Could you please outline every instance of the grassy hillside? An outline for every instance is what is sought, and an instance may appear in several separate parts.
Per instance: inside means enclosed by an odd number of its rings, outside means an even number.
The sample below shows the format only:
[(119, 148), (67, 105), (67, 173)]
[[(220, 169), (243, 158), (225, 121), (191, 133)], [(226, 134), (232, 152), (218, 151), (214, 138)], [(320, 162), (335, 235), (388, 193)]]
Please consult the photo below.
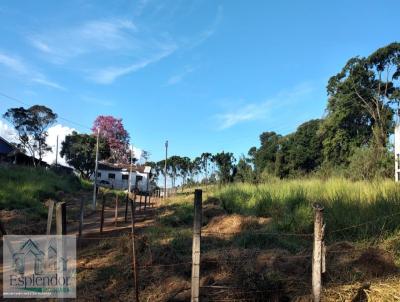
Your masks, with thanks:
[[(218, 189), (214, 194), (220, 201), (223, 208), (229, 213), (234, 213), (264, 217), (273, 217), (271, 228), (281, 231), (286, 231), (300, 233), (307, 233), (312, 232), (313, 222), (313, 213), (312, 204), (317, 201), (325, 207), (324, 213), (328, 238), (335, 239), (369, 239), (391, 234), (400, 228), (400, 186), (392, 181), (366, 182), (353, 182), (343, 179), (331, 179), (326, 181), (314, 179), (310, 180), (276, 181), (256, 186), (247, 184), (236, 184)], [(340, 231), (336, 230), (364, 223), (369, 222), (361, 227), (355, 227)]]
[(16, 166), (0, 166), (0, 210), (6, 209), (6, 210), (30, 208), (35, 212), (44, 213), (44, 203), (47, 199), (56, 197), (57, 192), (61, 191), (66, 192), (72, 192), (80, 189), (82, 186), (78, 178), (71, 175), (60, 175), (52, 171), (41, 168), (36, 168)]

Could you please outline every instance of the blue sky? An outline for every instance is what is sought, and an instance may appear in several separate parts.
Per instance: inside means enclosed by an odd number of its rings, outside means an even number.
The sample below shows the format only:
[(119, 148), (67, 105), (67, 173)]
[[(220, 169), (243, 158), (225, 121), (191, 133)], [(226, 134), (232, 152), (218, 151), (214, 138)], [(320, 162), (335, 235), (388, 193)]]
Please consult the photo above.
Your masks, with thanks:
[[(237, 157), (258, 143), (259, 133), (272, 130), (284, 134), (294, 131), (298, 125), (312, 118), (322, 118), (326, 102), (326, 85), (328, 78), (338, 72), (351, 56), (367, 55), (379, 47), (400, 39), (397, 22), (400, 5), (398, 1), (309, 1), (208, 1), (192, 0), (160, 1), (156, 0), (114, 1), (20, 1), (0, 2), (0, 92), (21, 100), (28, 104), (43, 104), (49, 106), (62, 117), (74, 123), (59, 118), (59, 130), (71, 128), (86, 132), (96, 117), (107, 114), (122, 118), (135, 146), (151, 151), (151, 160), (163, 159), (165, 139), (169, 139), (170, 153), (194, 157), (205, 151), (215, 153), (223, 150), (233, 152)], [(0, 110), (3, 114), (7, 108), (21, 105), (0, 95)], [(2, 121), (0, 132), (8, 130)]]

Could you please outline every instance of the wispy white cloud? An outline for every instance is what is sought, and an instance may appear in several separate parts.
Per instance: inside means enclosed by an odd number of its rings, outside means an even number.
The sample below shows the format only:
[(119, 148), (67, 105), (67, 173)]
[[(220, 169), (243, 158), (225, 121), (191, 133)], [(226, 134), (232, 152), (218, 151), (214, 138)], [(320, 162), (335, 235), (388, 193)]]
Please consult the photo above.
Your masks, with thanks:
[(251, 121), (259, 119), (264, 118), (268, 112), (268, 111), (271, 106), (270, 102), (266, 102), (261, 104), (248, 104), (236, 109), (232, 111), (221, 114), (216, 115), (216, 117), (220, 122), (219, 129), (221, 130), (229, 128), (239, 123), (247, 121)]
[(66, 88), (62, 86), (55, 82), (48, 80), (41, 75), (41, 76), (33, 78), (32, 81), (33, 82), (46, 86), (57, 89), (62, 90), (66, 90)]
[(222, 130), (230, 128), (240, 123), (264, 119), (275, 109), (279, 107), (286, 106), (302, 99), (313, 91), (313, 86), (309, 83), (302, 83), (289, 90), (281, 92), (270, 98), (262, 102), (256, 103), (248, 103), (236, 108), (230, 108), (227, 112), (219, 114), (215, 116), (219, 123), (218, 129)]
[(203, 31), (196, 37), (193, 39), (189, 40), (189, 42), (187, 46), (187, 49), (192, 49), (202, 44), (215, 34), (223, 18), (223, 7), (222, 5), (218, 6), (218, 7), (216, 15), (213, 21), (209, 27)]
[(135, 48), (136, 41), (132, 35), (137, 31), (136, 25), (131, 21), (127, 19), (110, 19), (108, 20), (92, 20), (79, 25), (67, 28), (53, 29), (46, 32), (28, 36), (27, 38), (31, 45), (44, 54), (46, 59), (50, 60), (52, 63), (61, 64), (72, 58), (89, 53), (122, 49), (131, 50)]
[(146, 67), (148, 65), (156, 62), (172, 54), (176, 50), (175, 46), (171, 46), (170, 48), (163, 51), (150, 57), (145, 58), (127, 66), (117, 67), (110, 67), (103, 69), (95, 71), (90, 77), (94, 82), (101, 84), (109, 84), (113, 83), (116, 79), (120, 77), (139, 70)]
[(184, 78), (195, 70), (196, 69), (190, 66), (186, 66), (183, 71), (170, 77), (167, 81), (166, 86), (169, 86), (177, 84), (181, 82)]
[(34, 83), (57, 89), (64, 90), (66, 89), (54, 81), (51, 81), (42, 73), (36, 70), (32, 67), (23, 61), (21, 58), (4, 53), (0, 52), (0, 64), (7, 68), (16, 74), (23, 77), (24, 79)]
[(28, 73), (28, 69), (26, 65), (22, 62), (22, 60), (14, 56), (9, 55), (4, 53), (0, 53), (0, 64), (10, 69), (15, 72), (20, 74), (24, 74)]
[(98, 105), (106, 107), (110, 107), (115, 105), (115, 103), (109, 100), (106, 100), (95, 97), (89, 96), (82, 96), (81, 98), (84, 102), (96, 105)]

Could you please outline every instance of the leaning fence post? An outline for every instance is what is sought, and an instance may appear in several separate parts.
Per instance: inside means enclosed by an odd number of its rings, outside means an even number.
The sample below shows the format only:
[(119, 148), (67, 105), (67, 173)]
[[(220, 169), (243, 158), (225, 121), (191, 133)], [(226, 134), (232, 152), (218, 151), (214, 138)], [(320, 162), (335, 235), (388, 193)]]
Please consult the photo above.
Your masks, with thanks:
[(118, 194), (116, 194), (115, 203), (115, 225), (117, 228), (118, 222)]
[(191, 293), (191, 302), (199, 302), (200, 274), (200, 247), (201, 237), (202, 215), (202, 190), (196, 188), (194, 199), (194, 216), (193, 235), (192, 258), (192, 270)]
[(135, 198), (134, 200), (130, 200), (131, 210), (131, 224), (132, 244), (132, 256), (133, 275), (134, 279), (135, 295), (135, 302), (139, 302), (139, 296), (138, 279), (137, 266), (137, 262), (135, 244), (135, 212), (136, 208), (135, 203)]
[(324, 234), (323, 215), (323, 211), (324, 209), (322, 205), (317, 203), (313, 203), (314, 215), (314, 243), (313, 247), (312, 270), (312, 293), (314, 302), (319, 302), (321, 299), (322, 281), (321, 281), (324, 263), (323, 256), (323, 238)]
[(53, 214), (54, 206), (54, 201), (52, 200), (47, 201), (49, 202), (48, 215), (47, 222), (46, 235), (50, 235), (51, 231), (52, 218)]
[(67, 233), (66, 214), (66, 203), (64, 202), (58, 202), (56, 205), (56, 227), (57, 235), (66, 235)]
[(127, 222), (128, 206), (129, 197), (129, 193), (127, 193), (125, 200), (126, 201), (125, 206), (125, 222)]
[(102, 197), (102, 206), (101, 213), (100, 228), (100, 233), (104, 232), (103, 231), (104, 219), (105, 201), (105, 194), (103, 194)]

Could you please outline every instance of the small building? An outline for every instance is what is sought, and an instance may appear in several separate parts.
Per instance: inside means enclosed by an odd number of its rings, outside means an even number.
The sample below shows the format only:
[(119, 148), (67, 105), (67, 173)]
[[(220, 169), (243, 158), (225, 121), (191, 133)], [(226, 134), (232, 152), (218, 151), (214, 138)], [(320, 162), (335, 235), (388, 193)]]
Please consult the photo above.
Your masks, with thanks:
[(7, 161), (8, 157), (7, 157), (9, 153), (15, 150), (16, 148), (10, 143), (6, 140), (0, 136), (0, 162), (5, 161)]
[[(130, 168), (130, 164), (114, 164), (103, 162), (98, 162), (97, 182), (99, 186), (109, 187), (114, 189), (123, 190), (127, 190), (129, 187), (129, 178), (131, 181), (131, 191), (135, 190), (135, 189), (142, 193), (152, 192), (153, 188), (151, 182), (154, 176), (154, 170), (147, 166), (141, 165), (133, 165), (131, 177), (129, 177)], [(91, 179), (94, 180), (94, 175), (92, 175)]]

